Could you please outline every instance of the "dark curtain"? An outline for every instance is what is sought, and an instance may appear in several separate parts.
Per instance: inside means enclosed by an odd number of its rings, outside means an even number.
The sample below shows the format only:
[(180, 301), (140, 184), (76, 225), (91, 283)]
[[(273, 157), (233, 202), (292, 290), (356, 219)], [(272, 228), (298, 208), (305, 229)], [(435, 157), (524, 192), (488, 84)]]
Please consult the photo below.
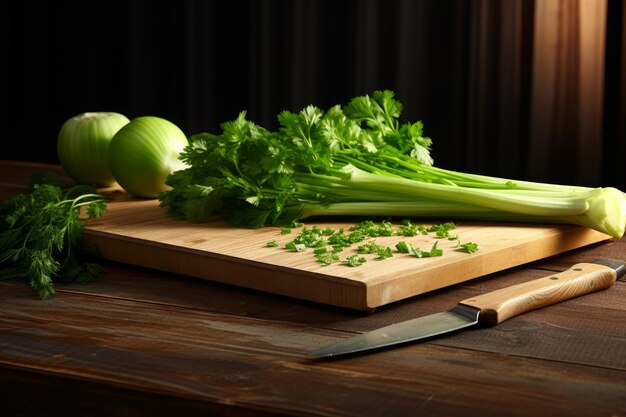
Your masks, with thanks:
[(602, 181), (606, 184), (613, 184), (621, 190), (626, 192), (626, 0), (610, 0), (608, 4), (607, 23), (604, 110), (603, 126)]
[(426, 134), (432, 138), (436, 166), (512, 178), (557, 182), (568, 179), (586, 185), (614, 185), (626, 190), (622, 164), (626, 155), (624, 132), (624, 24), (622, 0), (608, 0), (604, 128), (602, 143), (603, 166), (601, 180), (565, 175), (566, 161), (553, 172), (533, 173), (529, 146), (533, 58), (535, 0), (488, 1), (442, 0), (383, 0), (151, 1), (147, 0), (38, 2), (26, 0), (3, 3), (3, 101), (4, 146), (0, 158), (56, 162), (56, 136), (63, 121), (85, 111), (118, 111), (130, 118), (154, 114), (174, 122), (188, 134), (218, 130), (221, 122), (235, 118), (241, 110), (247, 110), (249, 118), (267, 127), (275, 127), (277, 113), (285, 109), (296, 111), (311, 103), (324, 108), (345, 103), (353, 96), (371, 93), (377, 89), (393, 89), (404, 106), (403, 121), (423, 120)]

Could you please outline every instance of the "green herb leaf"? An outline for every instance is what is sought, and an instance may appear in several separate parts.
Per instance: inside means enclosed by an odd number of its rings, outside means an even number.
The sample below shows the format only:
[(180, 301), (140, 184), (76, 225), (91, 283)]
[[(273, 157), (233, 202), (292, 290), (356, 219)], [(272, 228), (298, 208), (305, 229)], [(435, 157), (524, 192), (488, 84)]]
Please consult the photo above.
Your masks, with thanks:
[(419, 248), (411, 248), (410, 252), (414, 255), (419, 258), (434, 257), (443, 255), (443, 250), (438, 248), (437, 247), (437, 240), (433, 245), (430, 250), (426, 251), (423, 250)]
[(479, 248), (477, 243), (469, 242), (461, 244), (459, 242), (459, 247), (463, 250), (469, 253), (473, 253), (477, 251), (478, 251)]
[(343, 264), (344, 264), (351, 267), (355, 267), (360, 266), (366, 262), (366, 259), (356, 254), (354, 254), (345, 258), (344, 262), (343, 260)]
[(403, 253), (411, 253), (412, 249), (411, 245), (408, 243), (404, 241), (400, 241), (402, 242), (398, 242), (395, 246), (398, 252)]
[(88, 218), (96, 218), (102, 216), (106, 210), (106, 198), (96, 193), (93, 189), (64, 183), (53, 173), (35, 175), (31, 179), (28, 192), (14, 196), (0, 205), (0, 215), (4, 220), (0, 227), (0, 261), (3, 271), (13, 278), (25, 279), (41, 299), (46, 299), (55, 294), (54, 281), (84, 282), (92, 279), (99, 273), (99, 266), (86, 261), (91, 257), (83, 245), (78, 245), (83, 229), (83, 222), (80, 217), (80, 208), (85, 205)]
[(336, 253), (332, 252), (323, 252), (325, 253), (320, 253), (315, 255), (316, 258), (319, 263), (321, 263), (325, 265), (329, 265), (340, 260), (339, 256)]

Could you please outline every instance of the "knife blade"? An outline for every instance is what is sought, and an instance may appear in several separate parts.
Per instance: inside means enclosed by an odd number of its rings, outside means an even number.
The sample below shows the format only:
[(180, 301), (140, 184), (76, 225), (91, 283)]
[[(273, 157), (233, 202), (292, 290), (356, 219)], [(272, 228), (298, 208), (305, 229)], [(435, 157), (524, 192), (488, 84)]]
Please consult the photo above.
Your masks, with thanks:
[(609, 288), (619, 279), (625, 278), (626, 263), (608, 259), (600, 259), (587, 263), (578, 263), (565, 271), (477, 296), (460, 302), (450, 310), (397, 323), (339, 341), (312, 351), (308, 356), (312, 359), (326, 359), (380, 349), (443, 335), (478, 325), (493, 326), (520, 314), (597, 291)]

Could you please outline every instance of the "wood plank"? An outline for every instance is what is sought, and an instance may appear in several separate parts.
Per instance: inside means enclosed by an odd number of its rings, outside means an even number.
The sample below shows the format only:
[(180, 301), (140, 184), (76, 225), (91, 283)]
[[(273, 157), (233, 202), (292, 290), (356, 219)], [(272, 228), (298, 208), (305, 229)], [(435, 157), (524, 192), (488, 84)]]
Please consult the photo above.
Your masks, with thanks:
[[(211, 312), (298, 323), (351, 332), (362, 332), (393, 323), (449, 309), (461, 300), (491, 291), (542, 277), (554, 270), (561, 270), (571, 265), (565, 265), (560, 269), (552, 266), (553, 260), (535, 264), (537, 268), (518, 267), (502, 272), (488, 275), (474, 280), (421, 295), (378, 308), (374, 314), (301, 301), (262, 292), (200, 279), (131, 267), (104, 261), (103, 273), (91, 283), (56, 283), (59, 298), (68, 293), (83, 294), (107, 298), (115, 298), (201, 310)], [(596, 295), (592, 294), (567, 302), (577, 306), (595, 305), (599, 297), (605, 299), (606, 305), (622, 305), (624, 283), (617, 283), (613, 288)], [(34, 294), (21, 283), (0, 281), (0, 287), (13, 286), (21, 288), (26, 298), (34, 298)], [(573, 258), (572, 263), (590, 260)], [(551, 266), (549, 270), (544, 269), (544, 264)]]
[(267, 417), (277, 415), (274, 413), (267, 413), (257, 409), (241, 408), (232, 404), (216, 404), (210, 402), (177, 397), (106, 385), (90, 381), (74, 380), (47, 374), (38, 374), (10, 369), (3, 369), (0, 373), (0, 415), (7, 416), (49, 417), (53, 415), (73, 417), (147, 416), (151, 417), (192, 416), (233, 417), (244, 416)]
[[(581, 365), (558, 360), (549, 361), (475, 350), (467, 341), (480, 335), (465, 332), (446, 339), (451, 343), (458, 343), (457, 347), (423, 343), (334, 362), (311, 362), (303, 356), (310, 348), (336, 340), (337, 332), (289, 323), (210, 313), (193, 309), (67, 293), (45, 302), (26, 297), (24, 289), (4, 287), (0, 297), (0, 364), (13, 369), (106, 385), (115, 389), (161, 395), (220, 406), (233, 406), (236, 411), (244, 411), (309, 416), (339, 415), (354, 416), (380, 415), (409, 416), (417, 413), (436, 416), (455, 415), (461, 410), (470, 415), (500, 416), (504, 409), (511, 416), (543, 415), (560, 416), (590, 416), (619, 415), (626, 412), (626, 371), (612, 367)], [(480, 333), (482, 338), (496, 336), (491, 345), (519, 346), (523, 339), (540, 330), (540, 324), (529, 326), (524, 320), (516, 320), (515, 332)], [(607, 356), (606, 337), (600, 337), (583, 355), (590, 357)], [(623, 352), (625, 338), (621, 333), (609, 347), (614, 352)], [(571, 344), (576, 344), (576, 332), (566, 331)]]
[[(459, 242), (434, 238), (432, 234), (408, 238), (382, 237), (374, 239), (380, 245), (393, 247), (402, 239), (418, 247), (429, 250), (436, 240), (446, 256), (420, 259), (410, 255), (396, 253), (392, 260), (378, 261), (371, 254), (367, 263), (357, 268), (350, 268), (338, 263), (326, 266), (316, 262), (310, 250), (305, 253), (294, 253), (283, 249), (285, 244), (293, 239), (294, 235), (282, 235), (279, 228), (269, 227), (254, 230), (231, 227), (220, 219), (200, 224), (172, 219), (156, 200), (135, 199), (122, 192), (114, 192), (107, 213), (103, 218), (87, 222), (84, 234), (85, 241), (96, 245), (104, 258), (116, 261), (240, 286), (311, 301), (361, 310), (369, 310), (407, 298), (522, 264), (609, 239), (607, 235), (582, 227), (570, 225), (546, 225), (511, 223), (457, 222), (456, 232), (464, 242), (477, 242), (481, 246), (478, 252), (470, 254), (455, 249)], [(315, 223), (317, 227), (348, 230), (355, 222)], [(267, 248), (265, 243), (274, 240), (279, 241), (280, 248)], [(341, 256), (356, 252), (356, 245)]]
[[(622, 369), (626, 367), (626, 357), (603, 354), (607, 346), (616, 346), (615, 352), (626, 350), (626, 306), (623, 302), (626, 297), (626, 283), (620, 282), (609, 290), (592, 294), (519, 316), (492, 328), (484, 328), (459, 334), (452, 338), (433, 339), (432, 343), (444, 346), (461, 346), (504, 354), (522, 355), (549, 360), (566, 361), (560, 352), (564, 349), (569, 352), (567, 360), (573, 363), (586, 363), (590, 365)], [(269, 299), (252, 314), (244, 309), (238, 310), (235, 306), (237, 299), (218, 291), (217, 297), (230, 298), (230, 306), (224, 312), (230, 316), (266, 322), (288, 323), (292, 325), (340, 331), (335, 340), (397, 322), (447, 309), (464, 295), (473, 296), (481, 291), (475, 288), (442, 292), (426, 299), (387, 309), (372, 315), (358, 315), (346, 310), (340, 310), (317, 306), (313, 304), (307, 307), (295, 303), (290, 310), (288, 304), (272, 303)], [(167, 299), (157, 298), (135, 301), (113, 298), (109, 295), (60, 293), (59, 302), (64, 305), (74, 299), (95, 299), (99, 304), (112, 303), (128, 303), (139, 306), (153, 306), (173, 311), (196, 312), (209, 315), (222, 314), (206, 310), (211, 307), (197, 299), (191, 299), (182, 305), (168, 304)], [(4, 284), (0, 288), (5, 292), (16, 292), (24, 299), (5, 302), (19, 311), (47, 310), (49, 301), (42, 302), (33, 298), (26, 288)], [(571, 341), (564, 347), (555, 335), (564, 330), (576, 334), (576, 339)], [(511, 345), (510, 340), (511, 334), (525, 343)], [(6, 307), (6, 316), (13, 316), (10, 307)], [(309, 349), (320, 347), (312, 343)]]

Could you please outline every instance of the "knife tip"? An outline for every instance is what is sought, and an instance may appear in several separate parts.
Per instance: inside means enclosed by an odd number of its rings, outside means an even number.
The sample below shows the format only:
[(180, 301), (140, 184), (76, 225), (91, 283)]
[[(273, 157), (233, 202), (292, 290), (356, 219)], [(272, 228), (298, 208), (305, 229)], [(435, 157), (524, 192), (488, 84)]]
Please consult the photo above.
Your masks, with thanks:
[(311, 351), (313, 352), (308, 353), (307, 358), (311, 360), (316, 360), (332, 358), (334, 355), (331, 353), (327, 353), (315, 351)]

